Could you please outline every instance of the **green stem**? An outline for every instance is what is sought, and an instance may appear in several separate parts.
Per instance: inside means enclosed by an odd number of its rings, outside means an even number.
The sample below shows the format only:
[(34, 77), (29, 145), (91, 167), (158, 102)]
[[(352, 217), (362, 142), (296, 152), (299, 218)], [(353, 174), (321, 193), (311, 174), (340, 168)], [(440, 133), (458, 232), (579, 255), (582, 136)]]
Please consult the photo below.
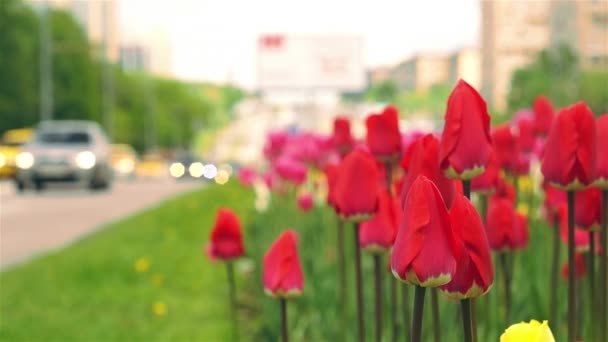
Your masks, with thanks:
[(376, 335), (376, 342), (382, 342), (383, 322), (383, 304), (382, 281), (382, 254), (374, 254), (373, 257), (374, 262), (375, 294), (375, 301)]
[(596, 315), (597, 300), (595, 292), (595, 233), (592, 231), (588, 231), (589, 237), (590, 249), (588, 253), (588, 271), (589, 275), (588, 279), (589, 287), (589, 303), (588, 303), (590, 311), (589, 316), (589, 321), (591, 325), (591, 330), (590, 341), (596, 341), (595, 336), (596, 328), (598, 320), (594, 319)]
[(461, 307), (462, 317), (464, 336), (464, 342), (473, 342), (472, 336), (473, 336), (472, 330), (471, 313), (471, 303), (470, 299), (462, 299), (461, 302)]
[(359, 247), (359, 223), (355, 223), (354, 228), (353, 240), (354, 244), (355, 254), (355, 262), (356, 284), (357, 315), (358, 327), (358, 341), (363, 342), (365, 339), (364, 312), (363, 290), (362, 286), (363, 284), (362, 280), (361, 259), (361, 251)]
[(421, 342), (422, 330), (422, 324), (424, 304), (425, 288), (417, 285), (415, 288), (414, 306), (413, 313), (413, 317), (411, 329), (411, 342)]
[(441, 329), (440, 318), (437, 289), (431, 289), (431, 297), (433, 325), (433, 334), (435, 342), (441, 342)]
[[(602, 191), (602, 205), (601, 219), (600, 242), (601, 246), (600, 255), (600, 313), (599, 317), (607, 317), (608, 313), (608, 188)], [(608, 324), (599, 324), (600, 328), (600, 341), (608, 341)]]
[[(398, 340), (398, 323), (397, 304), (398, 300), (397, 283), (397, 279), (391, 276), (387, 277), (389, 282), (390, 298), (391, 307), (392, 327), (392, 341), (395, 342)], [(406, 309), (410, 309), (407, 306)]]
[(558, 310), (557, 303), (557, 292), (560, 283), (558, 278), (559, 274), (559, 263), (561, 246), (559, 229), (560, 223), (559, 219), (559, 215), (556, 214), (554, 218), (553, 225), (552, 258), (552, 262), (549, 286), (550, 292), (550, 302), (549, 311), (550, 319), (549, 324), (557, 327), (558, 318), (557, 311)]
[(470, 299), (471, 311), (471, 316), (472, 336), (473, 342), (477, 342), (478, 340), (477, 324), (476, 305), (476, 301), (475, 297)]
[(504, 297), (505, 303), (504, 302), (505, 313), (505, 317), (504, 322), (510, 322), (511, 300), (511, 278), (509, 265), (508, 260), (508, 256), (506, 252), (502, 252), (504, 253), (500, 253), (499, 258), (503, 272)]
[(469, 200), (471, 196), (471, 181), (469, 180), (462, 180), (463, 189), (463, 193)]
[[(409, 326), (411, 329), (411, 324), (412, 320), (411, 316), (410, 293), (409, 295), (410, 289), (409, 285), (402, 284), (401, 287), (403, 308), (403, 316), (405, 324), (403, 326), (405, 331)], [(411, 335), (411, 330), (410, 333)]]
[[(338, 272), (338, 294), (340, 306), (341, 314), (341, 326), (344, 327), (347, 322), (347, 310), (346, 289), (347, 285), (346, 274), (345, 255), (344, 242), (344, 228), (345, 222), (337, 216), (337, 250)], [(344, 339), (346, 330), (342, 328), (338, 330)]]
[(233, 326), (232, 332), (234, 341), (238, 341), (239, 338), (238, 333), (237, 310), (236, 309), (236, 287), (234, 273), (234, 269), (233, 262), (230, 261), (226, 262), (227, 277), (229, 288), (229, 297), (230, 303), (231, 319)]
[(575, 191), (567, 191), (568, 211), (568, 262), (569, 266), (568, 279), (568, 342), (576, 342), (576, 297), (575, 268), (574, 231), (575, 225), (574, 221), (575, 205)]
[(287, 302), (285, 298), (282, 298), (278, 301), (280, 301), (281, 321), (281, 331), (282, 341), (284, 342), (288, 342), (288, 331), (287, 310)]

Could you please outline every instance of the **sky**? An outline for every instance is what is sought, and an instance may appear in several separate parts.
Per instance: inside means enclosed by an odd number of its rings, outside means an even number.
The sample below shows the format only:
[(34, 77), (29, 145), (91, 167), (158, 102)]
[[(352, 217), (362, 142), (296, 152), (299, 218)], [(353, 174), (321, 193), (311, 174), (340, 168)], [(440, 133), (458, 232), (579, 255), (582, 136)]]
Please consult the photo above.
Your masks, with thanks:
[(164, 32), (171, 48), (172, 70), (176, 77), (188, 80), (224, 82), (229, 81), (248, 88), (254, 87), (256, 83), (256, 50), (257, 38), (264, 33), (299, 34), (359, 34), (364, 40), (364, 61), (367, 66), (393, 65), (414, 54), (421, 52), (451, 52), (461, 47), (478, 46), (480, 18), (480, 0), (306, 0), (119, 0), (119, 14), (122, 37), (128, 39), (150, 36)]

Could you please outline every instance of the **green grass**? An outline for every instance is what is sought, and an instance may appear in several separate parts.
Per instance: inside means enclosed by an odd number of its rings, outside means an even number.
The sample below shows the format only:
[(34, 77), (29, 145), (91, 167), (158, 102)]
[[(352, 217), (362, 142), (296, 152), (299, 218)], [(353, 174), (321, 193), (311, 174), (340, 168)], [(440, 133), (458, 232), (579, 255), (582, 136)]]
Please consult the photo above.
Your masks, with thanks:
[[(213, 223), (216, 207), (229, 206), (246, 217), (252, 206), (253, 193), (231, 183), (224, 186), (213, 185), (203, 190), (187, 194), (115, 224), (67, 248), (0, 274), (0, 340), (9, 341), (37, 340), (42, 341), (174, 340), (223, 341), (229, 337), (231, 327), (228, 318), (225, 272), (223, 264), (210, 262), (202, 251), (208, 237), (208, 232)], [(149, 262), (149, 268), (144, 272), (136, 272), (134, 263), (142, 257)], [(160, 302), (166, 306), (166, 314), (158, 315), (153, 309)]]

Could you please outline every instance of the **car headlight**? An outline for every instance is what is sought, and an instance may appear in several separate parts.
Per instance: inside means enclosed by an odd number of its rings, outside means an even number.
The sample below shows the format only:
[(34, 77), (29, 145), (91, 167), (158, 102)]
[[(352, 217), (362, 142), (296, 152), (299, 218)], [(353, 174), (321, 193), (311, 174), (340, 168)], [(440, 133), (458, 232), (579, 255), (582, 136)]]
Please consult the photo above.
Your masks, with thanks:
[(175, 162), (171, 164), (169, 170), (171, 176), (175, 178), (179, 178), (183, 176), (185, 172), (185, 167), (182, 163), (176, 162)]
[(194, 162), (189, 166), (189, 170), (188, 170), (191, 176), (195, 178), (199, 178), (203, 175), (204, 171), (204, 166), (202, 163), (198, 162)]
[(31, 168), (34, 164), (35, 159), (34, 158), (33, 154), (29, 152), (20, 152), (16, 157), (15, 162), (17, 167), (21, 169), (27, 169)]
[(123, 158), (118, 161), (116, 168), (118, 172), (127, 174), (128, 173), (132, 172), (134, 169), (134, 161), (131, 159), (127, 158)]
[(4, 166), (5, 164), (6, 166), (6, 158), (4, 154), (0, 153), (0, 168)]
[(86, 170), (90, 169), (94, 167), (96, 163), (96, 158), (94, 154), (90, 151), (82, 151), (77, 154), (75, 160), (76, 166), (82, 169)]

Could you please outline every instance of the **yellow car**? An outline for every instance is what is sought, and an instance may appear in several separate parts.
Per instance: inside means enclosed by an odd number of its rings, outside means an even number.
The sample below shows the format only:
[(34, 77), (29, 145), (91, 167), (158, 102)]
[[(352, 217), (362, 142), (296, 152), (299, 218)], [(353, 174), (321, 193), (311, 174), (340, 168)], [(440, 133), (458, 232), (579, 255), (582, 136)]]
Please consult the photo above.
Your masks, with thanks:
[(30, 128), (23, 128), (19, 129), (15, 129), (9, 130), (4, 133), (0, 142), (0, 178), (9, 177), (13, 177), (16, 171), (15, 160), (16, 155), (20, 152), (21, 146), (31, 139), (34, 131)]
[(148, 178), (159, 178), (166, 177), (168, 173), (168, 166), (166, 161), (161, 154), (152, 152), (153, 153), (147, 153), (142, 156), (142, 160), (138, 163), (135, 170), (137, 177)]
[(124, 144), (112, 144), (111, 149), (110, 163), (114, 173), (115, 177), (120, 178), (126, 178), (131, 179), (135, 177), (135, 173), (136, 167), (138, 163), (138, 159), (136, 151), (130, 145)]

